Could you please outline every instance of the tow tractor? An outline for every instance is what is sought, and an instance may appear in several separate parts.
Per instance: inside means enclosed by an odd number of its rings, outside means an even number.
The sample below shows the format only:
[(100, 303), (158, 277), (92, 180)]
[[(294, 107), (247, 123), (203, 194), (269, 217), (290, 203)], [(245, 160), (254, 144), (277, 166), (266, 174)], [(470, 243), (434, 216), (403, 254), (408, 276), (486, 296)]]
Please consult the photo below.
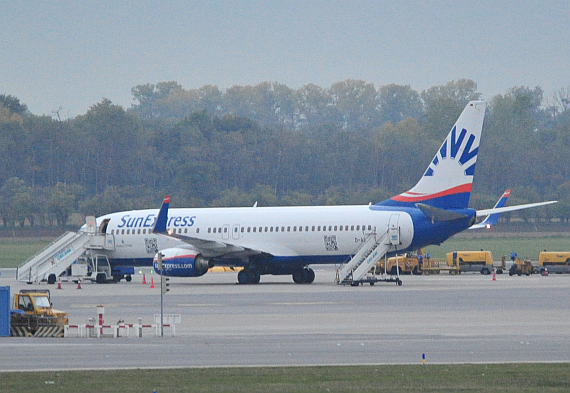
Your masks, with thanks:
[(12, 309), (10, 315), (10, 328), (12, 336), (56, 337), (63, 337), (64, 331), (64, 326), (68, 324), (68, 313), (53, 309), (49, 290), (22, 290), (14, 295)]

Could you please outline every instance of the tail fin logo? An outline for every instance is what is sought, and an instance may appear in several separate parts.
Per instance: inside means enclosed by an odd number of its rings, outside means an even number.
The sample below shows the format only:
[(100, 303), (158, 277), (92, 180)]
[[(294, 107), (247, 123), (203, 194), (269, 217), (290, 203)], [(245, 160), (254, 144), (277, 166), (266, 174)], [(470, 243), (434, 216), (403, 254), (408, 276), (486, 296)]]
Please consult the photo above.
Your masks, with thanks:
[[(440, 163), (448, 157), (455, 160), (465, 140), (468, 131), (463, 127), (461, 131), (457, 136), (457, 126), (454, 126), (449, 135), (449, 139), (445, 140), (432, 162), (423, 176), (434, 176), (436, 168)], [(475, 171), (476, 159), (478, 152), (478, 147), (472, 148), (476, 138), (473, 134), (469, 134), (458, 161), (459, 165), (463, 166), (473, 161), (464, 171), (465, 176), (473, 176)]]

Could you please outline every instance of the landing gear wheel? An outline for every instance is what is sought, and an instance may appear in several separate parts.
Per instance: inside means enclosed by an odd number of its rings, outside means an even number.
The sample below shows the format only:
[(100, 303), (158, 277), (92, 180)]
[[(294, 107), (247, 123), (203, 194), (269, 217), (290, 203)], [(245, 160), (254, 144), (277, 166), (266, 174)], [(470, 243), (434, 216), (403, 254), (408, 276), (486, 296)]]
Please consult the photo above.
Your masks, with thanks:
[(297, 284), (302, 284), (306, 283), (308, 274), (306, 269), (302, 268), (303, 269), (298, 269), (294, 271), (292, 275), (293, 281)]
[(56, 275), (52, 273), (48, 276), (47, 283), (51, 285), (51, 284), (55, 284), (56, 280)]
[(397, 280), (397, 285), (400, 286), (402, 285), (402, 281), (401, 280)]
[(307, 269), (307, 278), (306, 283), (309, 284), (313, 283), (315, 279), (315, 273), (312, 269), (308, 268)]
[(260, 274), (256, 271), (250, 271), (246, 273), (247, 284), (258, 284), (260, 281)]
[(256, 270), (241, 270), (238, 274), (238, 283), (241, 284), (258, 284), (260, 281), (260, 275), (258, 271)]

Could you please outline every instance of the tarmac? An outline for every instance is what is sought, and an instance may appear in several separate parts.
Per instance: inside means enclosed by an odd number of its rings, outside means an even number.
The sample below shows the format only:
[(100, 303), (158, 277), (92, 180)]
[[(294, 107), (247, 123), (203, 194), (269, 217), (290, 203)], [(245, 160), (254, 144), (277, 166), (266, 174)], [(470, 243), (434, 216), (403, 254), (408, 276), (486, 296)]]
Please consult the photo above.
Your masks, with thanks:
[[(570, 362), (570, 275), (528, 276), (496, 275), (496, 279), (478, 274), (419, 276), (402, 276), (403, 285), (380, 283), (355, 287), (335, 285), (333, 266), (315, 266), (316, 281), (309, 285), (294, 284), (290, 276), (263, 276), (259, 285), (237, 285), (237, 273), (210, 273), (198, 278), (170, 278), (169, 292), (162, 297), (163, 313), (180, 315), (181, 321), (176, 327), (174, 337), (169, 327), (164, 329), (164, 336), (155, 336), (153, 328), (144, 328), (142, 337), (136, 337), (135, 330), (119, 332), (121, 337), (80, 338), (77, 330), (70, 329), (70, 338), (0, 338), (0, 371), (35, 370), (260, 366), (394, 364), (422, 364), (423, 354), (427, 364)], [(104, 324), (116, 325), (120, 319), (126, 324), (152, 325), (161, 311), (160, 277), (146, 269), (137, 274), (130, 283), (104, 284), (82, 283), (64, 282), (59, 290), (56, 285), (20, 283), (16, 281), (14, 269), (0, 269), (0, 286), (10, 286), (12, 295), (21, 289), (50, 289), (54, 308), (68, 312), (70, 325), (85, 325), (91, 317), (98, 321), (97, 306), (104, 306)]]

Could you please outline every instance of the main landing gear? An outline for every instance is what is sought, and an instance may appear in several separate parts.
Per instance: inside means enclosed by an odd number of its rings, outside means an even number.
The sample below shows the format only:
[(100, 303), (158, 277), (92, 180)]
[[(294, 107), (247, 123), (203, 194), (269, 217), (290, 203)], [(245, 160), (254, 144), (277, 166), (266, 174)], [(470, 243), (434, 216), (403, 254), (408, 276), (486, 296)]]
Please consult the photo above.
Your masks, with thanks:
[[(315, 272), (311, 269), (307, 267), (299, 268), (295, 270), (291, 273), (291, 270), (288, 272), (281, 271), (277, 272), (264, 272), (264, 274), (278, 274), (276, 275), (290, 274), (292, 275), (293, 281), (297, 284), (309, 284), (315, 281)], [(260, 281), (260, 271), (256, 268), (247, 268), (247, 267), (240, 271), (237, 276), (239, 284), (258, 284)]]
[(238, 283), (241, 284), (258, 284), (260, 281), (260, 273), (256, 270), (244, 270), (246, 269), (239, 271), (238, 276)]
[(309, 268), (302, 268), (294, 271), (292, 275), (293, 281), (297, 284), (309, 284), (313, 282), (315, 278), (315, 274), (313, 270)]

